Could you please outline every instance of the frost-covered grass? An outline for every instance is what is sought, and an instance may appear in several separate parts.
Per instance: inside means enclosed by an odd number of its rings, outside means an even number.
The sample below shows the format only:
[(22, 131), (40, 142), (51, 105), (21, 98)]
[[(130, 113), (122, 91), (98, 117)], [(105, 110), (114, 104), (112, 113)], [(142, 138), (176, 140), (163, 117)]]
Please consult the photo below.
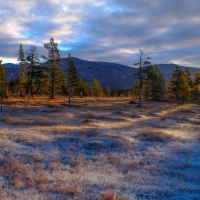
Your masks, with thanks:
[(88, 199), (108, 200), (119, 199), (123, 200), (132, 199), (172, 199), (176, 200), (200, 199), (200, 105), (192, 104), (181, 105), (168, 102), (144, 102), (144, 107), (138, 109), (137, 105), (129, 104), (130, 98), (75, 98), (73, 106), (68, 108), (67, 99), (52, 100), (45, 98), (37, 98), (35, 99), (10, 99), (5, 102), (3, 111), (0, 115), (0, 190), (0, 199), (17, 199), (21, 200), (46, 199)]

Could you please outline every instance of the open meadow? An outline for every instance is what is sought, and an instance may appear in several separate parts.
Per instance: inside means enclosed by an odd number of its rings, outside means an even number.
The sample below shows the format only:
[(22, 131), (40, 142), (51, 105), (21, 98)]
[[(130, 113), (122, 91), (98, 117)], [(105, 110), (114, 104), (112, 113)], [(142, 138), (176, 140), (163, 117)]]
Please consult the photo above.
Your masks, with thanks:
[(136, 104), (130, 104), (131, 98), (74, 98), (70, 108), (66, 98), (52, 100), (47, 98), (23, 99), (11, 99), (5, 100), (3, 110), (0, 115), (0, 200), (51, 200), (55, 199), (100, 200), (148, 200), (155, 199), (170, 200), (200, 200), (200, 105), (189, 103), (181, 105), (176, 102), (161, 102), (143, 101), (143, 108), (138, 108)]

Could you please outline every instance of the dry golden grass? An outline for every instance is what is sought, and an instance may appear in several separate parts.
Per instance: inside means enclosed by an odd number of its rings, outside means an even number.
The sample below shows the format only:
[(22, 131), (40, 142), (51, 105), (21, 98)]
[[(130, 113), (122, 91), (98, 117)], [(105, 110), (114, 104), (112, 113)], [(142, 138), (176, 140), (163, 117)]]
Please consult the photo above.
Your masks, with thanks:
[(24, 178), (27, 178), (31, 179), (32, 177), (32, 171), (31, 173), (30, 169), (25, 168), (24, 171)]
[(41, 116), (40, 116), (36, 119), (36, 123), (43, 125), (45, 124), (45, 117)]
[(13, 182), (14, 185), (16, 189), (18, 189), (23, 188), (25, 184), (24, 185), (24, 180), (20, 177), (19, 176), (15, 176)]
[(53, 190), (57, 193), (64, 194), (66, 194), (77, 196), (80, 195), (82, 191), (80, 187), (76, 185), (72, 186), (66, 185), (68, 184), (64, 185), (66, 184), (60, 184), (62, 185), (57, 185), (55, 189)]
[(117, 197), (119, 196), (115, 194), (114, 191), (110, 190), (105, 192), (99, 196), (99, 200), (129, 200), (129, 198), (121, 197)]
[(12, 117), (6, 116), (5, 118), (4, 116), (4, 120), (6, 123), (19, 124), (20, 122), (20, 121)]
[(48, 181), (48, 174), (44, 172), (42, 172), (38, 173), (34, 178), (35, 183), (36, 182), (47, 183)]
[(30, 188), (34, 188), (35, 187), (35, 183), (33, 179), (28, 179), (27, 183), (27, 187)]
[(14, 170), (14, 173), (17, 173), (23, 170), (23, 168), (20, 162), (19, 161), (15, 161), (10, 164), (12, 169)]
[[(58, 98), (53, 100), (43, 97), (36, 99), (11, 99), (6, 102), (7, 106), (6, 112), (1, 113), (0, 130), (1, 137), (0, 142), (1, 147), (0, 158), (0, 183), (2, 187), (0, 191), (0, 199), (6, 200), (13, 199), (21, 200), (46, 199), (83, 199), (116, 200), (139, 199), (161, 199), (165, 200), (177, 195), (177, 191), (187, 191), (186, 184), (189, 192), (184, 194), (193, 199), (198, 197), (199, 187), (197, 177), (200, 173), (193, 163), (198, 155), (195, 141), (200, 141), (198, 125), (199, 121), (198, 106), (194, 104), (188, 104), (180, 107), (175, 104), (169, 104), (165, 102), (145, 102), (145, 107), (139, 108), (133, 104), (129, 104), (130, 98), (82, 98), (75, 98), (74, 107), (66, 106), (66, 98)], [(194, 144), (196, 150), (192, 149)], [(184, 173), (180, 170), (184, 168)], [(180, 188), (175, 191), (176, 187)]]
[(115, 200), (116, 198), (116, 196), (114, 192), (112, 191), (109, 191), (105, 192), (106, 193), (100, 195), (99, 200)]

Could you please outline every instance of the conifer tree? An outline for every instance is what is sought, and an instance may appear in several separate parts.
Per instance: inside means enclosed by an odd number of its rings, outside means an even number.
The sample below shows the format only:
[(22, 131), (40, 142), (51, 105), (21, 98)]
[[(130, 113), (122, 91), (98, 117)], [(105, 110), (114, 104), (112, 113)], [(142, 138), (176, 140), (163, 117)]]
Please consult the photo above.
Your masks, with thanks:
[(200, 73), (196, 73), (194, 76), (194, 85), (197, 86), (195, 85), (200, 85)]
[(132, 89), (133, 87), (133, 93), (134, 97), (138, 97), (139, 96), (140, 84), (138, 80), (137, 79), (134, 83)]
[(10, 93), (16, 95), (17, 93), (18, 87), (18, 83), (17, 79), (11, 79), (8, 85), (9, 87), (9, 92), (12, 92)]
[(183, 74), (183, 72), (178, 65), (176, 65), (172, 73), (172, 75), (170, 79), (167, 87), (168, 93), (174, 95), (176, 98), (177, 100), (179, 97), (179, 93), (180, 83), (180, 79)]
[(107, 85), (106, 87), (105, 92), (106, 97), (110, 97), (110, 89)]
[(186, 76), (183, 74), (182, 74), (179, 81), (179, 87), (178, 94), (181, 99), (183, 104), (184, 104), (185, 100), (188, 99), (189, 95), (190, 96), (191, 89)]
[(34, 78), (35, 94), (40, 95), (44, 95), (42, 94), (49, 95), (50, 85), (50, 79), (48, 73), (47, 75), (48, 68), (44, 65), (38, 65), (35, 72)]
[(116, 87), (112, 92), (112, 96), (115, 97), (119, 97), (119, 91)]
[(85, 87), (86, 91), (85, 89), (86, 93), (86, 96), (92, 96), (92, 92), (91, 85), (87, 82), (85, 83)]
[(188, 68), (185, 68), (184, 73), (185, 76), (190, 87), (191, 88), (192, 88), (193, 82), (192, 81), (191, 74)]
[[(194, 87), (199, 86), (200, 86), (200, 73), (196, 73), (194, 76)], [(200, 88), (199, 87), (199, 89), (200, 89)]]
[(6, 68), (3, 66), (2, 61), (1, 59), (0, 61), (0, 94), (1, 108), (0, 110), (2, 111), (2, 107), (3, 97), (5, 97), (6, 93), (6, 86), (5, 88), (6, 84), (5, 86), (6, 82)]
[(103, 90), (100, 84), (97, 79), (94, 79), (92, 85), (92, 95), (96, 97), (104, 96), (103, 95)]
[(165, 84), (165, 81), (163, 75), (161, 74), (159, 69), (157, 65), (153, 65), (155, 66), (150, 66), (147, 68), (147, 72), (145, 76), (144, 83), (143, 93), (145, 93), (146, 99), (148, 96), (152, 96), (152, 99), (158, 99), (160, 96), (161, 98), (163, 97), (163, 93)]
[(54, 70), (54, 75), (55, 83), (54, 81), (55, 87), (55, 92), (58, 94), (62, 94), (63, 92), (63, 88), (67, 86), (67, 83), (66, 76), (63, 70), (57, 65), (55, 65)]
[(35, 46), (31, 46), (29, 50), (27, 52), (27, 56), (26, 60), (28, 63), (27, 71), (28, 81), (28, 89), (31, 97), (32, 95), (33, 97), (35, 90), (35, 79), (38, 74), (39, 65), (39, 63), (40, 65), (37, 51), (37, 47)]
[(26, 63), (27, 65), (26, 61), (23, 48), (22, 45), (23, 44), (20, 44), (19, 51), (19, 58), (18, 56), (19, 67), (17, 80), (17, 84), (19, 92), (21, 97), (25, 95), (26, 93), (26, 84), (27, 80), (26, 75)]
[(76, 91), (78, 95), (83, 96), (89, 96), (90, 94), (90, 88), (89, 90), (88, 86), (89, 88), (88, 83), (85, 83), (84, 80), (79, 77), (78, 83)]
[(196, 73), (194, 76), (193, 89), (193, 98), (196, 99), (200, 98), (200, 73)]
[(48, 60), (48, 62), (51, 80), (51, 98), (54, 99), (55, 95), (55, 85), (58, 80), (57, 81), (56, 72), (57, 74), (60, 70), (59, 66), (57, 65), (63, 60), (60, 57), (60, 53), (58, 48), (58, 44), (54, 42), (54, 40), (55, 39), (51, 38), (49, 43), (45, 43), (44, 46), (48, 51), (48, 56), (43, 56), (42, 55), (43, 59)]
[(78, 76), (78, 73), (75, 65), (74, 64), (73, 60), (70, 54), (68, 54), (67, 63), (67, 86), (69, 97), (69, 101), (68, 99), (69, 105), (70, 107), (71, 103), (71, 97), (72, 97), (75, 90), (77, 89), (78, 83), (80, 79)]

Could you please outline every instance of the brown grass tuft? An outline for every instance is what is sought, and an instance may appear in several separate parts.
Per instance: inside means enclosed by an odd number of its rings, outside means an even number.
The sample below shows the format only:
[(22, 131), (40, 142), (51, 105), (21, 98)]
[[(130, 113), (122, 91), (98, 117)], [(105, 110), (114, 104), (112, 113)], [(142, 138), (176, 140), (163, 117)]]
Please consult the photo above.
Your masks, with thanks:
[(35, 184), (34, 180), (30, 179), (28, 179), (27, 184), (29, 188), (33, 188), (35, 185)]
[(11, 117), (4, 117), (4, 121), (7, 123), (10, 123), (17, 124), (18, 122), (15, 118)]
[(0, 173), (4, 172), (3, 171), (3, 167), (1, 165), (0, 167)]
[(25, 169), (24, 172), (24, 177), (27, 178), (31, 178), (32, 176), (31, 171), (27, 169)]
[(99, 196), (99, 200), (128, 200), (129, 198), (122, 197), (118, 197), (112, 190), (108, 190), (110, 191), (107, 191)]
[(19, 189), (24, 187), (24, 182), (22, 178), (18, 176), (17, 176), (15, 177), (14, 178), (13, 183), (16, 189)]
[(80, 194), (82, 191), (80, 187), (76, 185), (75, 186), (61, 185), (59, 186), (57, 186), (56, 190), (55, 188), (55, 192), (62, 194), (68, 194), (76, 196), (80, 195)]
[(21, 169), (23, 168), (21, 164), (20, 165), (19, 161), (15, 161), (11, 163), (11, 167), (12, 167), (15, 173), (17, 173), (23, 170)]
[(109, 191), (105, 192), (106, 193), (100, 195), (99, 200), (115, 200), (116, 198), (116, 196), (114, 192), (112, 191)]
[(36, 124), (37, 123), (41, 125), (44, 125), (45, 123), (45, 118), (43, 116), (39, 116), (36, 120)]
[(45, 172), (41, 172), (37, 174), (36, 175), (34, 178), (34, 180), (35, 182), (46, 183), (48, 182), (48, 174)]

